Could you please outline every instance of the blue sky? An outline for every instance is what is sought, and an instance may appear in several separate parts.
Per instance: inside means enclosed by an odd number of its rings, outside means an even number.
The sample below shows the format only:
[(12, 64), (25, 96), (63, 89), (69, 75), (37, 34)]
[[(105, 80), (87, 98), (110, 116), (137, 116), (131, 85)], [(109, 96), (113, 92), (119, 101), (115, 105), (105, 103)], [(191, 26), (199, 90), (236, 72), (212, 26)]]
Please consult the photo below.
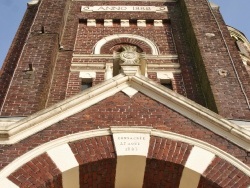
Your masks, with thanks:
[[(1, 67), (14, 36), (23, 16), (26, 9), (28, 0), (0, 0), (0, 13), (1, 17), (0, 22), (1, 29), (0, 30), (0, 67)], [(250, 14), (249, 8), (250, 6), (250, 0), (210, 0), (220, 6), (220, 10), (223, 16), (226, 23), (227, 24), (236, 28), (244, 33), (250, 41), (250, 20), (249, 22)]]

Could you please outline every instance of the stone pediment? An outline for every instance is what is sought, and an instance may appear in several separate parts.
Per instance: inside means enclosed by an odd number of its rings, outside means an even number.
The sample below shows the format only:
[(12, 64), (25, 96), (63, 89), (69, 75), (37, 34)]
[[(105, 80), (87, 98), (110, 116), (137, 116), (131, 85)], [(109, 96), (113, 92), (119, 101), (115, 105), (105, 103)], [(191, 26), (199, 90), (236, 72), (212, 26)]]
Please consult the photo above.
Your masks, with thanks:
[(159, 84), (158, 84), (143, 76), (135, 75), (137, 76), (128, 76), (121, 74), (115, 77), (82, 92), (77, 95), (63, 101), (20, 120), (19, 119), (14, 122), (9, 121), (2, 122), (0, 125), (0, 144), (12, 144), (22, 140), (64, 119), (84, 110), (101, 101), (121, 91), (131, 97), (138, 92), (140, 92), (152, 99), (157, 101), (193, 121), (240, 146), (250, 152), (250, 136), (248, 131), (236, 125), (228, 120), (188, 99), (187, 98), (172, 91)]

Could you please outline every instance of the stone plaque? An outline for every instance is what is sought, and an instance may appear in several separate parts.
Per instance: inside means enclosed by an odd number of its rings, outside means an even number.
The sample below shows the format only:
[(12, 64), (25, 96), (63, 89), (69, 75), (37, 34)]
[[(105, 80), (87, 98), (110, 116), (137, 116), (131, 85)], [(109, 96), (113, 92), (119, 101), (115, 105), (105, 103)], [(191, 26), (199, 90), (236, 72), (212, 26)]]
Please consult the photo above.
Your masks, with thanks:
[(150, 136), (149, 134), (137, 133), (115, 133), (114, 135), (113, 133), (114, 144), (115, 142), (115, 147), (117, 155), (118, 156), (132, 155), (147, 156), (148, 152)]
[(109, 11), (114, 12), (167, 12), (168, 10), (166, 6), (132, 6), (82, 6), (81, 9), (82, 12), (105, 12)]

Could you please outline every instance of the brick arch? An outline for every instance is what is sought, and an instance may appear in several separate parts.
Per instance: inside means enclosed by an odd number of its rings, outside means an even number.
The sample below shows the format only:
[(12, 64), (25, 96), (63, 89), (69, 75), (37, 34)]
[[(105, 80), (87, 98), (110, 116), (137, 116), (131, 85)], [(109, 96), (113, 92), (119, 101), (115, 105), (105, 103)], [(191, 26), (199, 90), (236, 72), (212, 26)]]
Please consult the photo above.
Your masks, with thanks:
[(152, 54), (150, 46), (144, 42), (139, 40), (127, 38), (122, 38), (120, 39), (116, 39), (108, 42), (102, 46), (101, 50), (101, 54), (113, 54), (113, 52), (125, 45), (127, 45), (136, 46), (139, 51), (137, 52), (144, 52), (148, 54)]
[[(63, 149), (64, 155), (60, 154), (60, 150), (58, 153), (58, 157), (66, 158), (65, 163), (57, 164), (62, 161), (56, 159), (55, 152), (53, 148), (32, 159), (23, 165), (8, 176), (8, 179), (13, 182), (15, 187), (25, 188), (30, 187), (63, 188), (71, 187), (78, 188), (74, 184), (78, 181), (81, 187), (114, 187), (116, 163), (116, 157), (111, 136), (103, 136), (101, 137), (96, 137), (79, 140), (67, 144), (66, 151), (64, 146)], [(72, 156), (77, 162), (77, 163), (72, 162)], [(79, 176), (72, 178), (72, 174)], [(68, 182), (67, 178), (73, 179)], [(67, 151), (67, 147), (71, 149)], [(70, 151), (70, 155), (66, 154)], [(61, 147), (60, 145), (55, 148)], [(66, 169), (62, 169), (65, 167), (66, 165)]]
[(69, 144), (79, 164), (79, 171), (80, 183), (81, 187), (102, 187), (106, 184), (106, 187), (114, 187), (115, 178), (116, 162), (116, 157), (114, 147), (111, 136), (105, 136), (92, 138), (76, 141)]
[(131, 44), (139, 47), (145, 52), (154, 55), (159, 55), (159, 50), (156, 44), (152, 41), (147, 38), (138, 35), (128, 34), (115, 34), (117, 35), (112, 35), (105, 37), (97, 42), (94, 47), (93, 52), (93, 54), (104, 54), (106, 53), (111, 54), (110, 49), (114, 46), (118, 44)]
[[(106, 129), (102, 130), (94, 130), (67, 136), (67, 138), (62, 138), (51, 142), (56, 142), (47, 144), (40, 146), (45, 149), (38, 154), (36, 149), (25, 156), (21, 156), (18, 161), (28, 160), (20, 166), (17, 162), (11, 165), (17, 168), (7, 175), (8, 180), (19, 187), (62, 187), (65, 178), (69, 172), (78, 172), (78, 182), (88, 187), (100, 185), (101, 186), (107, 185), (109, 187), (114, 187), (116, 172), (117, 158), (111, 133)], [(188, 169), (187, 162), (192, 154), (194, 147), (196, 141), (188, 143), (187, 138), (178, 140), (178, 137), (172, 137), (167, 135), (156, 133), (151, 134), (148, 154), (146, 159), (146, 163), (144, 176), (143, 187), (165, 187), (174, 188), (179, 186), (182, 180), (185, 169)], [(249, 177), (229, 162), (216, 155), (216, 156), (201, 175), (197, 187), (247, 187), (250, 182)], [(53, 156), (53, 152), (50, 152), (65, 144), (69, 150), (63, 149), (64, 155), (58, 155), (65, 157), (67, 162), (73, 160), (69, 158), (74, 158), (76, 164), (72, 163), (71, 167), (63, 171)], [(0, 177), (1, 182), (3, 175), (1, 170)], [(68, 166), (68, 163), (61, 166)], [(11, 169), (6, 170), (10, 172)], [(27, 159), (29, 156), (30, 160)]]
[[(181, 187), (181, 182), (184, 177), (184, 170), (188, 170), (197, 175), (201, 175), (196, 188), (204, 188), (211, 187), (215, 188), (224, 187), (228, 188), (243, 187), (247, 187), (250, 183), (250, 178), (236, 167), (220, 157), (216, 156), (208, 166), (205, 171), (201, 174), (194, 172), (187, 167), (187, 162), (190, 157), (190, 153), (194, 146), (184, 142), (165, 138), (157, 137), (151, 137), (149, 150), (145, 172), (143, 188), (159, 187), (172, 188), (185, 187), (189, 187), (186, 183), (185, 186)], [(190, 181), (190, 178), (187, 180)]]

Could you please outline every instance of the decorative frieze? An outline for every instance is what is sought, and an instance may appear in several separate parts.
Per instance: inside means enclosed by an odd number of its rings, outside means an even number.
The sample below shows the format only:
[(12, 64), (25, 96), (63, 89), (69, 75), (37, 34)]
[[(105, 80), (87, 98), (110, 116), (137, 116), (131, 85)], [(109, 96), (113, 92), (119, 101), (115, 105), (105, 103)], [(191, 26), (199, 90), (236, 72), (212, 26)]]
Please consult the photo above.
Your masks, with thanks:
[(165, 6), (82, 6), (81, 8), (81, 12), (159, 12), (161, 13), (168, 12), (168, 8)]
[(96, 19), (88, 19), (87, 22), (87, 26), (91, 26), (96, 27)]
[(120, 24), (121, 22), (121, 27), (129, 27), (130, 26), (129, 21), (130, 20), (121, 20)]
[(105, 19), (104, 22), (104, 26), (108, 27), (112, 27), (113, 25), (113, 20), (111, 19)]
[[(102, 25), (106, 27), (111, 27), (115, 25), (119, 25), (119, 24), (116, 23), (120, 23), (121, 28), (122, 27), (129, 27), (130, 25), (130, 20), (120, 19), (122, 20), (118, 21), (113, 19), (102, 19), (104, 20), (99, 20), (98, 25)], [(154, 20), (153, 23), (150, 19), (149, 21), (147, 20), (142, 19), (138, 20), (134, 20), (132, 21), (136, 21), (138, 27), (146, 27), (148, 25), (150, 26), (161, 27), (165, 24), (163, 24), (163, 20)], [(97, 26), (96, 22), (97, 23), (96, 19), (87, 19), (82, 22), (88, 25), (86, 26), (95, 27)], [(116, 24), (113, 23), (115, 22)]]
[(85, 72), (81, 71), (79, 75), (79, 78), (96, 78), (96, 72), (91, 71), (87, 71)]
[(146, 27), (146, 20), (137, 20), (137, 26), (140, 27)]
[(159, 26), (163, 26), (163, 21), (161, 20), (154, 20), (154, 26), (159, 27)]

